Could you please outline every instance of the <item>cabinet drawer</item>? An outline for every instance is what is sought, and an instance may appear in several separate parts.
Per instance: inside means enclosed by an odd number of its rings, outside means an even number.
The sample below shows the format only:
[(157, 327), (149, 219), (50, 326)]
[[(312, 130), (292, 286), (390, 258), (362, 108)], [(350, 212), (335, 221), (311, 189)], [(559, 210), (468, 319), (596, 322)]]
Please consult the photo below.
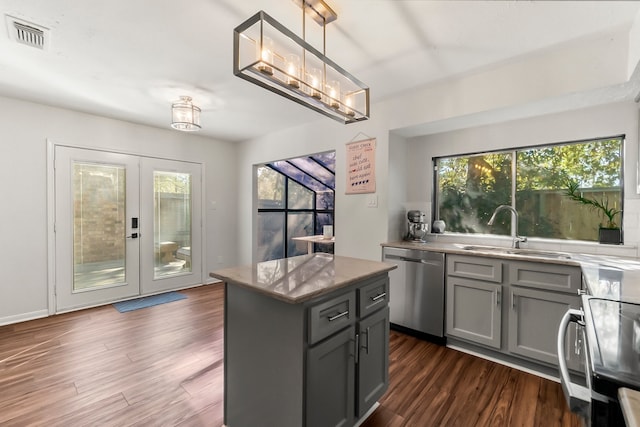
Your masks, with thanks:
[(511, 262), (509, 265), (509, 280), (512, 285), (540, 289), (550, 290), (576, 294), (581, 287), (581, 272), (579, 267), (546, 263), (522, 262)]
[(358, 289), (358, 308), (359, 316), (363, 318), (376, 311), (388, 305), (389, 299), (389, 282), (388, 277), (377, 279), (372, 283)]
[(498, 283), (502, 283), (502, 261), (498, 259), (487, 258), (476, 256), (452, 255), (447, 256), (447, 275), (476, 279)]
[(356, 319), (356, 295), (355, 290), (310, 307), (309, 310), (309, 344), (311, 345), (348, 326), (355, 323)]

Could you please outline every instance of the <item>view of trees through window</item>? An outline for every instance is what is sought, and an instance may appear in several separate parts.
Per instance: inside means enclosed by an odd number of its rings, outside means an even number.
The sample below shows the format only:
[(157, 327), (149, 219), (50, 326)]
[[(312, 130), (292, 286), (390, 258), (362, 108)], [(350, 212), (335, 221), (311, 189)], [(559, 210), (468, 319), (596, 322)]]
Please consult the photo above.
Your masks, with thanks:
[[(258, 205), (258, 260), (263, 261), (305, 254), (307, 253), (307, 242), (293, 241), (293, 238), (322, 234), (323, 225), (334, 225), (335, 152), (328, 152), (301, 158), (279, 161), (258, 167), (256, 176)], [(316, 245), (315, 250), (333, 253), (333, 245)]]
[[(498, 205), (511, 205), (519, 212), (518, 233), (524, 236), (561, 239), (598, 241), (598, 225), (606, 223), (600, 212), (571, 200), (565, 195), (569, 182), (578, 183), (580, 192), (584, 197), (606, 202), (611, 206), (622, 211), (623, 191), (623, 136), (610, 138), (526, 148), (507, 151), (437, 158), (435, 175), (436, 203), (439, 218), (445, 221), (448, 231), (463, 233), (476, 233), (510, 235), (512, 215), (507, 211), (499, 214), (493, 226), (486, 225)], [(621, 225), (622, 220), (619, 216), (616, 221)]]

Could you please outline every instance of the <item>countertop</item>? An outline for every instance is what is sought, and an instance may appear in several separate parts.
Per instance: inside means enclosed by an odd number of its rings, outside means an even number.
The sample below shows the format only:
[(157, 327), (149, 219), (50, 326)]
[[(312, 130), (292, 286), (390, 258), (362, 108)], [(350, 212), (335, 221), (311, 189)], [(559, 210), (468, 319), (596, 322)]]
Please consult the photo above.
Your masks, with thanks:
[(640, 392), (626, 388), (620, 388), (618, 391), (618, 395), (621, 408), (625, 421), (626, 427), (640, 427)]
[(335, 237), (333, 236), (329, 238), (327, 238), (322, 235), (313, 235), (311, 236), (293, 237), (292, 240), (300, 241), (317, 243), (324, 244), (334, 244), (335, 242)]
[(348, 257), (319, 253), (305, 255), (263, 262), (255, 264), (217, 270), (209, 274), (212, 277), (257, 291), (288, 303), (301, 303), (373, 276), (387, 272), (396, 268), (394, 264)]
[[(582, 271), (584, 283), (586, 284), (589, 294), (597, 298), (640, 304), (640, 260), (633, 258), (561, 252), (556, 252), (563, 257), (555, 257), (536, 255), (536, 253), (545, 254), (555, 252), (546, 250), (526, 249), (520, 253), (508, 253), (492, 250), (495, 247), (470, 244), (431, 242), (394, 241), (381, 244), (385, 247), (389, 247), (439, 252), (455, 254), (481, 256), (514, 260), (522, 260), (565, 265), (579, 266)], [(475, 249), (464, 249), (471, 247)]]

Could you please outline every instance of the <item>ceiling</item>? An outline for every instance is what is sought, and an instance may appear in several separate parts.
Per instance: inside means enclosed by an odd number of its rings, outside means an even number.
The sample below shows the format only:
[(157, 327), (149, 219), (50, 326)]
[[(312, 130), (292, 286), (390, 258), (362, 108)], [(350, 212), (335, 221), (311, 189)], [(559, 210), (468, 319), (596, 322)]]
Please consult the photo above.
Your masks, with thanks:
[[(95, 1), (67, 0), (0, 0), (0, 12), (47, 28), (49, 44), (44, 51), (11, 41), (7, 19), (2, 17), (0, 39), (0, 95), (51, 105), (163, 128), (169, 128), (171, 102), (188, 94), (202, 110), (200, 134), (223, 140), (242, 141), (308, 121), (331, 120), (301, 106), (234, 76), (232, 72), (232, 36), (234, 28), (259, 10), (263, 10), (297, 34), (302, 36), (302, 12), (293, 0), (125, 0)], [(466, 74), (514, 59), (552, 49), (557, 45), (630, 27), (640, 8), (640, 2), (590, 1), (489, 1), (349, 0), (326, 0), (339, 16), (326, 30), (326, 56), (370, 86), (372, 104), (401, 92), (436, 81)], [(317, 48), (322, 49), (320, 27), (307, 19), (307, 40)]]

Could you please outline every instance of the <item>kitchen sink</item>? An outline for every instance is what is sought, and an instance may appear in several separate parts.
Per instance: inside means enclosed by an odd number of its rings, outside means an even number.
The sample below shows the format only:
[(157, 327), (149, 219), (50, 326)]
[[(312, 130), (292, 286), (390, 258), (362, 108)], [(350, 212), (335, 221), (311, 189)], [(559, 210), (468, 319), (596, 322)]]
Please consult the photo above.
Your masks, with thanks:
[(472, 245), (459, 245), (462, 249), (471, 251), (488, 252), (499, 254), (520, 255), (525, 256), (549, 258), (564, 259), (570, 259), (571, 255), (564, 252), (548, 251), (531, 249), (509, 248), (494, 246)]

